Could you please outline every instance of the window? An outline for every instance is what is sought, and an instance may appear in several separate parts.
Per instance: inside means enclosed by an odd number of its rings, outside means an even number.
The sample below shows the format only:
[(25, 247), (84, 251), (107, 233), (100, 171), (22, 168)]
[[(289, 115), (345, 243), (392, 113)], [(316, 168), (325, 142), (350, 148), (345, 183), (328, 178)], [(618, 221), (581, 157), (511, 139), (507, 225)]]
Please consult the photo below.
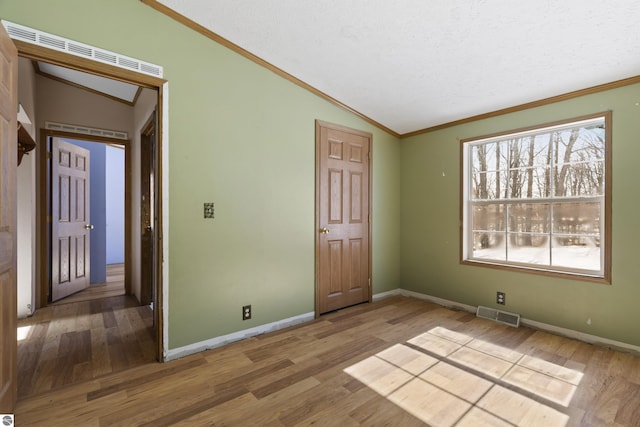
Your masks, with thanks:
[(462, 262), (516, 268), (549, 274), (570, 275), (610, 282), (610, 180), (611, 112), (596, 115), (519, 131), (462, 141)]

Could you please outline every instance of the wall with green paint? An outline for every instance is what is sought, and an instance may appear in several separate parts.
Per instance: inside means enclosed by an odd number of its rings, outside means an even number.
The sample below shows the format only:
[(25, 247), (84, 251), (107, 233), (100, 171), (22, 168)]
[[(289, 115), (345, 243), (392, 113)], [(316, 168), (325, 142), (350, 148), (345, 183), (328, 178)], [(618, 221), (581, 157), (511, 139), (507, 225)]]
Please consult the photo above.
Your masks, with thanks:
[[(5, 0), (0, 3), (0, 18), (163, 66), (169, 85), (169, 171), (169, 223), (168, 332), (170, 349), (179, 347), (309, 312), (314, 311), (314, 216), (315, 120), (319, 119), (373, 133), (373, 294), (399, 288), (400, 257), (400, 141), (348, 112), (320, 98), (161, 14), (140, 2), (129, 0), (66, 0), (53, 2), (46, 0)], [(215, 202), (217, 218), (208, 221), (203, 218), (203, 202)], [(241, 322), (241, 307), (245, 304), (253, 304), (253, 319)]]
[[(169, 301), (168, 320), (169, 348), (175, 348), (312, 311), (314, 295), (314, 119), (319, 119), (374, 133), (373, 192), (373, 275), (374, 293), (403, 288), (467, 304), (493, 306), (497, 289), (507, 293), (507, 310), (517, 312), (526, 318), (640, 346), (640, 311), (635, 307), (640, 300), (640, 263), (636, 261), (640, 231), (636, 220), (639, 207), (637, 194), (640, 123), (640, 85), (629, 86), (524, 111), (449, 128), (400, 141), (369, 124), (136, 1), (64, 0), (5, 0), (0, 3), (0, 18), (164, 66), (169, 86), (169, 229)], [(459, 265), (459, 139), (559, 120), (611, 109), (613, 113), (613, 284), (607, 285)], [(216, 220), (202, 220), (202, 203), (216, 202)], [(253, 304), (253, 320), (242, 322), (239, 317), (242, 304)]]
[[(496, 290), (506, 292), (507, 304), (503, 309), (521, 314), (525, 318), (634, 345), (640, 345), (638, 329), (640, 322), (640, 264), (637, 258), (640, 251), (640, 228), (638, 218), (640, 207), (638, 184), (640, 180), (640, 85), (632, 85), (502, 116), (481, 120), (401, 140), (401, 282), (403, 288), (475, 306), (482, 305), (495, 307)], [(460, 186), (460, 139), (515, 129), (605, 111), (613, 111), (613, 179), (612, 285), (607, 285), (528, 274), (460, 264), (459, 198)]]

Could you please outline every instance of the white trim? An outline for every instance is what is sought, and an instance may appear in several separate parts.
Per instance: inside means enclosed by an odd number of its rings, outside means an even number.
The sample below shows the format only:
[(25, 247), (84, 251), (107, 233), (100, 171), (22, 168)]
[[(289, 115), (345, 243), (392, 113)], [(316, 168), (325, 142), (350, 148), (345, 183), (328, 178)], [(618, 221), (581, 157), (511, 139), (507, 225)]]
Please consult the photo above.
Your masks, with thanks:
[(147, 75), (163, 78), (163, 67), (147, 62), (75, 41), (28, 27), (4, 20), (1, 21), (10, 37), (15, 40), (19, 40), (28, 43), (106, 64)]
[(241, 340), (266, 333), (282, 329), (302, 323), (309, 322), (315, 318), (315, 312), (309, 312), (303, 314), (278, 321), (228, 334), (178, 348), (167, 350), (165, 357), (165, 361), (169, 361), (207, 350), (222, 346)]
[(477, 309), (477, 307), (456, 302), (412, 291), (408, 290), (400, 289), (399, 294), (403, 296), (412, 297), (419, 299), (426, 300), (445, 307), (469, 312), (475, 314)]
[[(259, 326), (252, 328), (213, 338), (174, 349), (167, 349), (168, 337), (167, 328), (164, 329), (165, 334), (164, 339), (165, 345), (164, 360), (169, 361), (210, 349), (226, 345), (237, 341), (288, 327), (306, 322), (312, 321), (315, 317), (315, 312), (310, 312), (304, 314)], [(401, 294), (401, 290), (397, 289), (391, 291), (380, 293), (373, 295), (373, 301), (377, 301), (389, 297)], [(168, 266), (166, 262), (164, 266), (165, 281), (164, 286), (168, 286)], [(165, 288), (165, 296), (164, 300), (165, 306), (164, 312), (166, 317), (168, 302), (168, 293)], [(166, 247), (165, 259), (168, 259), (168, 247)], [(163, 173), (166, 170), (163, 164)], [(164, 242), (168, 241), (165, 237)]]
[(380, 293), (372, 295), (372, 301), (376, 302), (377, 301), (381, 300), (388, 297), (400, 295), (400, 289), (397, 289), (389, 291)]
[(162, 330), (163, 338), (162, 361), (165, 361), (168, 353), (169, 339), (169, 258), (169, 188), (169, 175), (170, 171), (169, 166), (169, 82), (164, 82), (162, 88), (161, 96), (162, 100), (162, 118), (161, 122), (162, 126), (160, 130), (162, 145), (161, 153), (162, 157), (162, 190), (161, 194), (162, 198), (162, 285), (162, 322), (163, 326)]
[[(165, 361), (173, 360), (193, 354), (229, 344), (248, 338), (310, 321), (315, 318), (314, 311), (296, 316), (248, 329), (243, 330), (174, 349), (166, 350), (165, 355)], [(633, 353), (640, 356), (640, 347), (625, 343), (539, 322), (520, 318), (520, 324), (536, 329), (542, 330), (566, 337), (597, 345), (611, 348), (616, 350)], [(464, 311), (475, 314), (477, 307), (404, 289), (397, 289), (372, 295), (375, 302), (390, 297), (399, 295), (428, 301), (444, 307)], [(165, 327), (165, 348), (167, 344)]]
[(609, 348), (620, 351), (633, 353), (638, 356), (640, 356), (640, 346), (637, 346), (630, 344), (597, 336), (577, 331), (543, 323), (528, 319), (521, 318), (521, 324), (529, 327), (533, 329), (537, 329), (542, 330), (566, 337), (592, 344)]
[[(585, 333), (544, 323), (520, 317), (520, 324), (535, 329), (546, 331), (558, 335), (592, 344), (610, 348), (620, 351), (633, 353), (640, 356), (640, 346), (638, 346)], [(477, 309), (476, 307), (408, 290), (400, 289), (398, 294), (405, 296), (429, 301), (445, 307), (467, 311), (475, 314)]]

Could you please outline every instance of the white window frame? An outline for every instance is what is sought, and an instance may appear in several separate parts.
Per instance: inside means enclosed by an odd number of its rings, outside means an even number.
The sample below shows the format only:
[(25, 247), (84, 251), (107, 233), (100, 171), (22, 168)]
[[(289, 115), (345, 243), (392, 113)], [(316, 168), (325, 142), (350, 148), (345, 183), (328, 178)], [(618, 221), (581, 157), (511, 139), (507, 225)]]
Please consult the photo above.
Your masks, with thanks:
[[(612, 115), (610, 111), (527, 128), (461, 140), (461, 234), (460, 251), (462, 264), (476, 265), (556, 276), (606, 283), (611, 283), (611, 156)], [(605, 125), (604, 169), (603, 195), (558, 197), (551, 193), (544, 197), (497, 197), (483, 200), (472, 197), (473, 182), (471, 158), (471, 149), (480, 145), (493, 143), (583, 126), (601, 123)], [(473, 214), (474, 207), (485, 205), (503, 206), (507, 209), (521, 204), (532, 205), (543, 203), (553, 207), (561, 203), (600, 203), (599, 222), (600, 268), (596, 270), (565, 267), (552, 265), (553, 247), (552, 241), (562, 233), (553, 232), (553, 225), (548, 225), (549, 229), (540, 235), (548, 234), (548, 245), (549, 265), (544, 264), (509, 261), (508, 254), (509, 247), (508, 238), (515, 232), (505, 225), (505, 229), (492, 234), (504, 234), (505, 244), (505, 260), (485, 257), (474, 257)], [(505, 178), (504, 183), (508, 185), (509, 180)], [(552, 222), (553, 218), (549, 216), (548, 221)], [(507, 213), (504, 218), (508, 221)], [(550, 174), (554, 170), (550, 167)]]

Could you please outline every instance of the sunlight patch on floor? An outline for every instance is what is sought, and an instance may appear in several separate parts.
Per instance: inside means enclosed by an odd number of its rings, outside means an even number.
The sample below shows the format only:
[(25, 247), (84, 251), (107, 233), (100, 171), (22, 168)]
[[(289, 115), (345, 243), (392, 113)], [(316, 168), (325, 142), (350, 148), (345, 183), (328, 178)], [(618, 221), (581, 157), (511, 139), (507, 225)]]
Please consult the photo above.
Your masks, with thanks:
[(583, 376), (581, 372), (440, 327), (436, 327), (409, 340), (410, 344), (424, 350), (424, 352), (403, 344), (397, 344), (351, 366), (347, 367), (344, 371), (378, 393), (421, 420), (436, 427), (455, 426), (539, 426), (562, 427), (567, 425), (569, 416), (549, 405), (568, 406)]
[(32, 325), (25, 325), (27, 326), (22, 326), (17, 328), (17, 341), (21, 341), (27, 338), (31, 329)]

